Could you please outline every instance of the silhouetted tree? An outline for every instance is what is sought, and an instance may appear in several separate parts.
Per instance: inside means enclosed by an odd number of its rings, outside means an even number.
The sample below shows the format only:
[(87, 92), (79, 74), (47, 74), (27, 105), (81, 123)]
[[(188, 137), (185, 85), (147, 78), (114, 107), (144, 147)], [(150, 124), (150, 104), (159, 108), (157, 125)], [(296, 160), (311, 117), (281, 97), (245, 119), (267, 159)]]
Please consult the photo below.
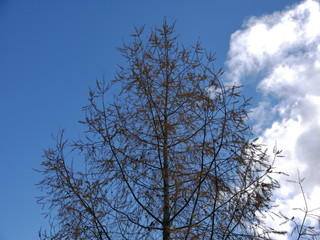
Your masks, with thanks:
[(85, 119), (81, 122), (86, 128), (84, 137), (76, 141), (65, 140), (62, 132), (58, 135), (55, 148), (46, 150), (42, 169), (43, 179), (38, 185), (45, 194), (38, 201), (48, 207), (48, 213), (52, 218), (52, 232), (40, 234), (43, 239), (243, 239), (268, 239), (268, 233), (275, 232), (267, 227), (257, 215), (270, 208), (272, 191), (278, 187), (278, 183), (272, 178), (273, 170), (272, 162), (256, 141), (251, 141), (252, 135), (246, 121), (249, 102), (239, 92), (239, 87), (224, 85), (221, 79), (222, 71), (215, 71), (213, 64), (215, 58), (200, 47), (199, 43), (189, 49), (178, 43), (173, 26), (164, 21), (161, 27), (152, 29), (149, 37), (144, 37), (143, 29), (135, 29), (132, 42), (119, 49), (126, 62), (119, 70), (114, 80), (108, 84), (104, 82), (97, 82), (94, 90), (90, 90), (89, 105), (84, 107)]

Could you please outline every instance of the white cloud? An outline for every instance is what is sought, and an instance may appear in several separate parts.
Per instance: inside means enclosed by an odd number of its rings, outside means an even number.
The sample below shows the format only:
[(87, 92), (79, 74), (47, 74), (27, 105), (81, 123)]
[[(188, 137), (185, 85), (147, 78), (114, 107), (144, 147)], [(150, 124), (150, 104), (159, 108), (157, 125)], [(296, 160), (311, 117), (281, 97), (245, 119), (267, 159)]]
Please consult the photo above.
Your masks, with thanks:
[(243, 75), (254, 72), (260, 71), (269, 65), (273, 65), (276, 61), (278, 63), (284, 58), (309, 52), (310, 48), (314, 48), (313, 44), (318, 42), (320, 36), (319, 27), (320, 18), (319, 9), (319, 2), (312, 0), (307, 0), (301, 4), (284, 11), (260, 17), (252, 17), (244, 24), (243, 29), (235, 32), (231, 37), (228, 65), (232, 71), (229, 77), (237, 82)]
[[(306, 177), (304, 184), (310, 205), (320, 205), (320, 173), (320, 156), (319, 152), (320, 146), (320, 0), (306, 0), (298, 4), (279, 12), (264, 16), (251, 18), (244, 24), (242, 29), (235, 32), (231, 37), (229, 56), (227, 63), (229, 81), (246, 83), (250, 77), (257, 80), (257, 90), (262, 94), (252, 116), (257, 122), (256, 128), (257, 134), (261, 135), (262, 140), (271, 147), (277, 141), (279, 149), (283, 149), (284, 158), (278, 160), (277, 166), (283, 171), (291, 174), (291, 179), (295, 177), (298, 169), (302, 177)], [(300, 207), (302, 197), (297, 186), (284, 184), (284, 186), (277, 194), (283, 210), (291, 214), (288, 209), (292, 207)]]

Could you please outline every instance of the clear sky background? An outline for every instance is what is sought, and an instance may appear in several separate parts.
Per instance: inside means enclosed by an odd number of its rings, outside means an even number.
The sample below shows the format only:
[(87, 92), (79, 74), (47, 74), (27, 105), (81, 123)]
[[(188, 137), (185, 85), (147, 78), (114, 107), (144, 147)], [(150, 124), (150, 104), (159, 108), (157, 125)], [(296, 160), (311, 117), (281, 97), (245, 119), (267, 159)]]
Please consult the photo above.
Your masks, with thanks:
[[(216, 53), (217, 61), (215, 66), (226, 69), (226, 79), (246, 85), (244, 90), (247, 97), (253, 96), (254, 111), (251, 117), (258, 122), (254, 129), (264, 142), (273, 146), (276, 139), (279, 148), (284, 149), (285, 158), (278, 162), (278, 166), (294, 176), (298, 168), (303, 176), (307, 176), (306, 185), (307, 196), (311, 205), (319, 202), (320, 196), (320, 161), (318, 152), (320, 145), (320, 4), (318, 0), (299, 1), (295, 0), (164, 0), (160, 1), (146, 0), (95, 0), (91, 1), (79, 0), (50, 1), (46, 0), (0, 0), (0, 131), (1, 166), (0, 183), (0, 240), (12, 240), (37, 239), (37, 232), (41, 226), (46, 226), (47, 220), (43, 219), (41, 208), (36, 202), (36, 197), (41, 195), (35, 185), (41, 177), (31, 169), (40, 167), (44, 149), (53, 145), (51, 134), (65, 127), (67, 136), (76, 137), (80, 134), (80, 126), (77, 121), (83, 119), (81, 108), (87, 103), (89, 86), (94, 86), (95, 79), (101, 79), (103, 75), (108, 79), (112, 79), (117, 65), (124, 62), (116, 48), (133, 31), (133, 25), (151, 27), (161, 24), (165, 16), (169, 22), (177, 21), (176, 28), (182, 42), (187, 46), (200, 40), (206, 49)], [(277, 192), (278, 201), (288, 213), (290, 205), (298, 204), (301, 198), (293, 186), (285, 185), (281, 192)]]

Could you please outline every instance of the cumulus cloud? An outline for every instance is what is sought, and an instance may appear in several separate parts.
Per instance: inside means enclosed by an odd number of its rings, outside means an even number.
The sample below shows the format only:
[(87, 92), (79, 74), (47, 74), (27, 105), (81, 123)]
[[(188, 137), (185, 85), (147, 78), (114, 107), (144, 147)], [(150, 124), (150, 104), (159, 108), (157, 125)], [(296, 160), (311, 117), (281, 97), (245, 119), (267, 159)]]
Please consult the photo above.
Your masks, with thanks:
[(232, 34), (228, 60), (227, 65), (232, 71), (229, 78), (235, 81), (239, 81), (243, 76), (249, 73), (256, 73), (275, 63), (285, 59), (294, 61), (296, 55), (304, 55), (310, 52), (311, 49), (317, 48), (317, 44), (319, 39), (319, 24), (320, 20), (319, 9), (319, 2), (312, 0), (308, 0), (299, 5), (287, 10), (260, 17), (252, 17), (245, 23), (242, 29)]
[[(320, 146), (320, 0), (307, 0), (283, 10), (269, 15), (249, 18), (241, 29), (235, 32), (231, 37), (228, 59), (226, 63), (228, 70), (227, 76), (230, 81), (244, 84), (248, 81), (256, 80), (257, 91), (261, 94), (251, 117), (256, 121), (255, 131), (272, 150), (272, 145), (277, 141), (279, 149), (283, 149), (284, 158), (276, 162), (279, 169), (290, 174), (293, 179), (299, 169), (301, 176), (306, 177), (304, 185), (310, 205), (319, 204), (320, 194), (319, 188), (320, 184), (320, 156), (319, 152)], [(284, 187), (277, 193), (278, 199), (287, 213), (288, 207), (300, 203), (297, 199), (302, 199), (298, 187), (284, 184)]]

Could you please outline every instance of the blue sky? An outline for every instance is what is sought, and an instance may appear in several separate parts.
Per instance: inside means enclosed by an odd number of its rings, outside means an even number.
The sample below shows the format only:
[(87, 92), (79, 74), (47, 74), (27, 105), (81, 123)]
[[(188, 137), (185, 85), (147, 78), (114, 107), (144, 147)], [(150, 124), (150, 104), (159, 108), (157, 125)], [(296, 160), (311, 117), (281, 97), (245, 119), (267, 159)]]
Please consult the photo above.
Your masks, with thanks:
[[(0, 186), (2, 191), (0, 201), (0, 240), (36, 239), (39, 228), (46, 225), (47, 220), (43, 220), (41, 208), (35, 201), (40, 194), (35, 185), (41, 178), (32, 168), (39, 168), (42, 160), (43, 149), (53, 145), (51, 133), (57, 133), (59, 129), (66, 128), (68, 136), (75, 137), (79, 136), (80, 126), (77, 121), (82, 119), (82, 108), (87, 102), (89, 86), (93, 86), (96, 79), (101, 79), (104, 74), (107, 79), (112, 79), (117, 63), (124, 63), (116, 48), (132, 31), (134, 25), (139, 26), (145, 24), (147, 28), (160, 25), (165, 15), (169, 22), (177, 20), (176, 29), (185, 45), (190, 45), (199, 39), (206, 49), (216, 53), (217, 61), (215, 66), (226, 69), (228, 77), (246, 85), (245, 92), (247, 97), (253, 96), (256, 113), (252, 116), (257, 120), (263, 116), (270, 123), (266, 127), (261, 120), (256, 126), (257, 131), (265, 142), (273, 144), (276, 138), (286, 151), (294, 168), (299, 165), (305, 173), (317, 178), (312, 171), (308, 171), (308, 166), (315, 163), (314, 149), (318, 149), (317, 136), (308, 133), (319, 133), (320, 118), (318, 113), (320, 90), (315, 86), (320, 85), (317, 76), (320, 66), (320, 61), (310, 53), (320, 50), (319, 31), (314, 29), (313, 23), (301, 17), (290, 17), (290, 11), (308, 11), (315, 8), (314, 16), (317, 23), (319, 2), (315, 0), (304, 1), (276, 0), (261, 1), (253, 0), (226, 0), (222, 1), (206, 0), (163, 1), (137, 0), (116, 1), (106, 0), (85, 1), (81, 0), (52, 1), (44, 0), (0, 0), (0, 81), (1, 115), (0, 121), (1, 163)], [(308, 144), (308, 161), (302, 161), (301, 156), (305, 154), (302, 146), (307, 140)], [(319, 192), (315, 183), (310, 181), (310, 198)], [(279, 201), (285, 202), (286, 196), (281, 194)], [(288, 187), (287, 192), (291, 194), (295, 191)], [(288, 129), (299, 129), (292, 132), (288, 133)], [(293, 81), (283, 80), (284, 76)], [(269, 102), (276, 103), (271, 107)]]

